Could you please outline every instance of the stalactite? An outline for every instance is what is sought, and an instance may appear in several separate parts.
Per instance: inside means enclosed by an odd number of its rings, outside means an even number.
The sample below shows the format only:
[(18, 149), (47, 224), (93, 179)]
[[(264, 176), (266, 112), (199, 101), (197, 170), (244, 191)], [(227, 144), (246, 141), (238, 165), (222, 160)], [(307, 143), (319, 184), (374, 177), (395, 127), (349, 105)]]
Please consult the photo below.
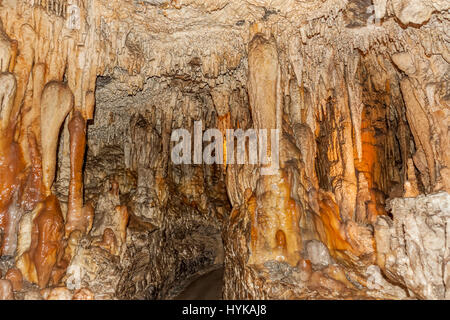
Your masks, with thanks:
[(363, 108), (361, 88), (361, 84), (357, 83), (357, 73), (359, 68), (360, 58), (359, 52), (353, 56), (350, 57), (347, 63), (346, 78), (348, 86), (349, 105), (351, 112), (351, 117), (354, 129), (356, 150), (359, 161), (363, 155), (362, 147), (361, 128), (361, 120)]
[(9, 127), (13, 108), (14, 99), (16, 95), (17, 84), (16, 83), (16, 79), (14, 75), (10, 73), (2, 73), (0, 76), (0, 99), (1, 103), (0, 108), (1, 126), (1, 130), (4, 136)]
[[(355, 171), (354, 156), (354, 148), (352, 136), (352, 113), (360, 111), (356, 110), (350, 111), (351, 98), (347, 92), (344, 78), (341, 75), (338, 81), (336, 102), (338, 109), (336, 116), (340, 118), (342, 129), (337, 132), (338, 143), (341, 142), (341, 147), (335, 146), (338, 150), (341, 149), (342, 155), (342, 163), (336, 165), (337, 167), (342, 166), (341, 170), (342, 170), (341, 176), (335, 179), (333, 187), (335, 188), (336, 200), (340, 206), (340, 210), (344, 220), (353, 220), (354, 216), (356, 203), (357, 183)], [(332, 162), (336, 159), (330, 158)], [(357, 128), (354, 130), (361, 130)], [(360, 115), (355, 116), (360, 117)]]
[(106, 250), (112, 254), (112, 255), (116, 255), (119, 253), (117, 239), (113, 230), (109, 228), (106, 228), (103, 233), (103, 235), (101, 241), (95, 242), (94, 241), (94, 245), (98, 246)]
[(70, 153), (71, 171), (69, 188), (68, 209), (65, 228), (67, 237), (75, 230), (81, 231), (85, 234), (89, 232), (93, 222), (93, 214), (90, 209), (83, 206), (83, 178), (82, 174), (84, 159), (86, 140), (86, 123), (80, 111), (76, 111), (69, 123), (70, 141)]
[[(281, 171), (274, 176), (261, 176), (257, 184), (255, 195), (255, 203), (261, 203), (262, 207), (258, 204), (251, 213), (252, 232), (251, 247), (252, 255), (249, 263), (263, 263), (279, 253), (275, 252), (271, 253), (277, 246), (277, 234), (283, 233), (285, 240), (284, 257), (278, 257), (292, 265), (297, 265), (301, 244), (298, 222), (300, 213), (300, 209), (293, 199), (290, 199), (290, 188), (289, 183)], [(277, 121), (278, 114), (281, 112), (278, 105), (281, 98), (278, 91), (280, 71), (277, 49), (273, 40), (267, 40), (261, 35), (256, 35), (249, 45), (249, 78), (248, 87), (254, 125), (256, 129), (274, 129), (279, 128)], [(278, 192), (272, 192), (272, 185), (277, 185)], [(265, 248), (272, 248), (268, 253)], [(270, 151), (271, 143), (267, 143)], [(268, 210), (264, 208), (274, 208)]]
[(40, 202), (44, 200), (44, 192), (42, 170), (42, 158), (38, 146), (37, 140), (33, 132), (29, 131), (28, 133), (29, 159), (30, 157), (31, 167), (27, 179), (25, 183), (24, 190), (21, 197), (21, 206), (24, 210), (28, 211), (32, 211), (36, 206)]
[(73, 107), (73, 95), (69, 88), (64, 84), (56, 82), (50, 82), (44, 87), (41, 99), (41, 134), (42, 156), (43, 178), (44, 185), (47, 195), (51, 194), (51, 189), (55, 177), (56, 163), (56, 153), (60, 129), (66, 117)]
[[(30, 139), (36, 139), (39, 147), (41, 143), (41, 132), (40, 128), (41, 118), (40, 119), (41, 111), (41, 96), (45, 85), (46, 67), (45, 63), (38, 63), (33, 66), (32, 73), (32, 98), (24, 101), (25, 106), (21, 110), (21, 120), (20, 135), (21, 139), (19, 141), (23, 150), (34, 150), (34, 141), (30, 141)], [(24, 154), (25, 162), (32, 165), (34, 169), (36, 164), (31, 151)], [(30, 138), (30, 134), (34, 136), (34, 138)]]

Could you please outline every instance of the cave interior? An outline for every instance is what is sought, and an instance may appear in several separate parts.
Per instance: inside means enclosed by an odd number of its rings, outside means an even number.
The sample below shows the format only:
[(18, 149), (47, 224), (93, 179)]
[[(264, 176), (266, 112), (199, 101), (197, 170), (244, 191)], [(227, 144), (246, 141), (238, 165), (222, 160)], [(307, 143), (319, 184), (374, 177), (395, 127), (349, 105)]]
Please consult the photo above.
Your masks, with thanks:
[[(450, 299), (450, 10), (448, 0), (142, 0), (0, 0), (0, 300), (73, 300), (256, 299)], [(249, 161), (254, 156), (261, 161), (264, 152), (259, 139), (256, 153), (250, 136), (243, 142), (244, 162), (233, 161), (235, 150), (229, 148), (229, 130), (244, 132), (279, 132), (276, 145), (270, 138), (266, 146), (277, 146), (278, 157), (271, 153), (266, 163)], [(174, 133), (183, 132), (183, 163), (174, 161), (174, 151), (179, 145)], [(210, 154), (215, 161), (208, 164), (204, 155)]]

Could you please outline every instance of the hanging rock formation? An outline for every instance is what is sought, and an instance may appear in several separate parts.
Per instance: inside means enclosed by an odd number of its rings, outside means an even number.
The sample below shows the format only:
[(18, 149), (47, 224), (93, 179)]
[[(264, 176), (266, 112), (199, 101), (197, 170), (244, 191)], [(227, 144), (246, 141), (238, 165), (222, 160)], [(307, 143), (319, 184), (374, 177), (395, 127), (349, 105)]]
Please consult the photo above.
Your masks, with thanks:
[[(450, 182), (449, 2), (445, 0), (310, 0), (235, 0), (133, 1), (111, 0), (0, 0), (0, 276), (0, 299), (170, 299), (178, 296), (191, 278), (220, 268), (224, 269), (223, 297), (231, 299), (450, 299), (448, 222)], [(172, 161), (173, 149), (183, 146), (182, 164)], [(211, 150), (212, 165), (203, 161)], [(174, 134), (183, 136), (186, 141), (175, 141)], [(243, 160), (238, 157), (238, 148), (246, 154)], [(239, 141), (239, 132), (248, 135)]]

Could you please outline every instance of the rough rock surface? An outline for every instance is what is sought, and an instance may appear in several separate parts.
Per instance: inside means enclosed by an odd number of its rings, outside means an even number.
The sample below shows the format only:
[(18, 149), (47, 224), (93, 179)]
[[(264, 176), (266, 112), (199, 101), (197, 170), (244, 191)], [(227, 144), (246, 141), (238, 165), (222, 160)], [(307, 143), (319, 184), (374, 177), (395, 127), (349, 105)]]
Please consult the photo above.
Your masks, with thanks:
[(420, 196), (416, 198), (398, 198), (390, 201), (389, 206), (392, 210), (393, 218), (385, 217), (379, 217), (375, 228), (375, 236), (377, 247), (377, 262), (384, 272), (391, 280), (401, 284), (407, 288), (411, 296), (423, 299), (449, 299), (450, 267), (449, 263), (450, 259), (449, 229), (450, 223), (450, 197), (448, 193), (438, 193), (427, 196)]
[[(224, 264), (224, 298), (236, 299), (360, 299), (449, 298), (448, 194), (450, 190), (449, 2), (445, 0), (230, 0), (133, 1), (129, 0), (0, 0), (0, 265), (3, 297), (23, 299), (169, 299), (175, 287), (193, 275)], [(280, 166), (263, 175), (277, 159), (271, 156), (268, 163), (231, 164), (230, 150), (225, 151), (225, 163), (211, 165), (202, 163), (175, 164), (170, 157), (175, 144), (170, 138), (175, 129), (185, 129), (191, 136), (216, 127), (228, 143), (227, 129), (279, 129)], [(19, 274), (6, 271), (18, 268), (24, 280), (21, 289)], [(194, 122), (203, 121), (199, 129)]]

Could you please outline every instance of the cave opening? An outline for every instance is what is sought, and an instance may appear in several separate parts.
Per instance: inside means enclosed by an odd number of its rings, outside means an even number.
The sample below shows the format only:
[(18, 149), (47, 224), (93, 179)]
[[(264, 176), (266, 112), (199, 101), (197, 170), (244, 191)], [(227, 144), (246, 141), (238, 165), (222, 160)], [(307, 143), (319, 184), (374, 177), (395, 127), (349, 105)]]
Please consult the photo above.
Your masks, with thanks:
[[(150, 79), (141, 91), (133, 95), (117, 88), (120, 84), (113, 80), (104, 81), (99, 79), (101, 86), (97, 86), (95, 120), (87, 129), (87, 159), (84, 173), (85, 197), (94, 203), (96, 214), (92, 234), (102, 235), (103, 229), (96, 230), (96, 225), (105, 225), (104, 219), (116, 206), (125, 205), (130, 215), (127, 231), (128, 241), (126, 262), (116, 289), (122, 299), (173, 299), (188, 285), (200, 275), (219, 272), (223, 268), (224, 252), (222, 241), (222, 224), (231, 209), (225, 186), (225, 173), (221, 165), (177, 165), (172, 162), (168, 152), (174, 144), (170, 139), (172, 131), (185, 125), (192, 126), (193, 120), (205, 120), (205, 126), (217, 127), (218, 118), (208, 89), (200, 89), (194, 82), (168, 79)], [(215, 297), (221, 297), (221, 293), (214, 292)], [(117, 191), (112, 190), (114, 184)]]

